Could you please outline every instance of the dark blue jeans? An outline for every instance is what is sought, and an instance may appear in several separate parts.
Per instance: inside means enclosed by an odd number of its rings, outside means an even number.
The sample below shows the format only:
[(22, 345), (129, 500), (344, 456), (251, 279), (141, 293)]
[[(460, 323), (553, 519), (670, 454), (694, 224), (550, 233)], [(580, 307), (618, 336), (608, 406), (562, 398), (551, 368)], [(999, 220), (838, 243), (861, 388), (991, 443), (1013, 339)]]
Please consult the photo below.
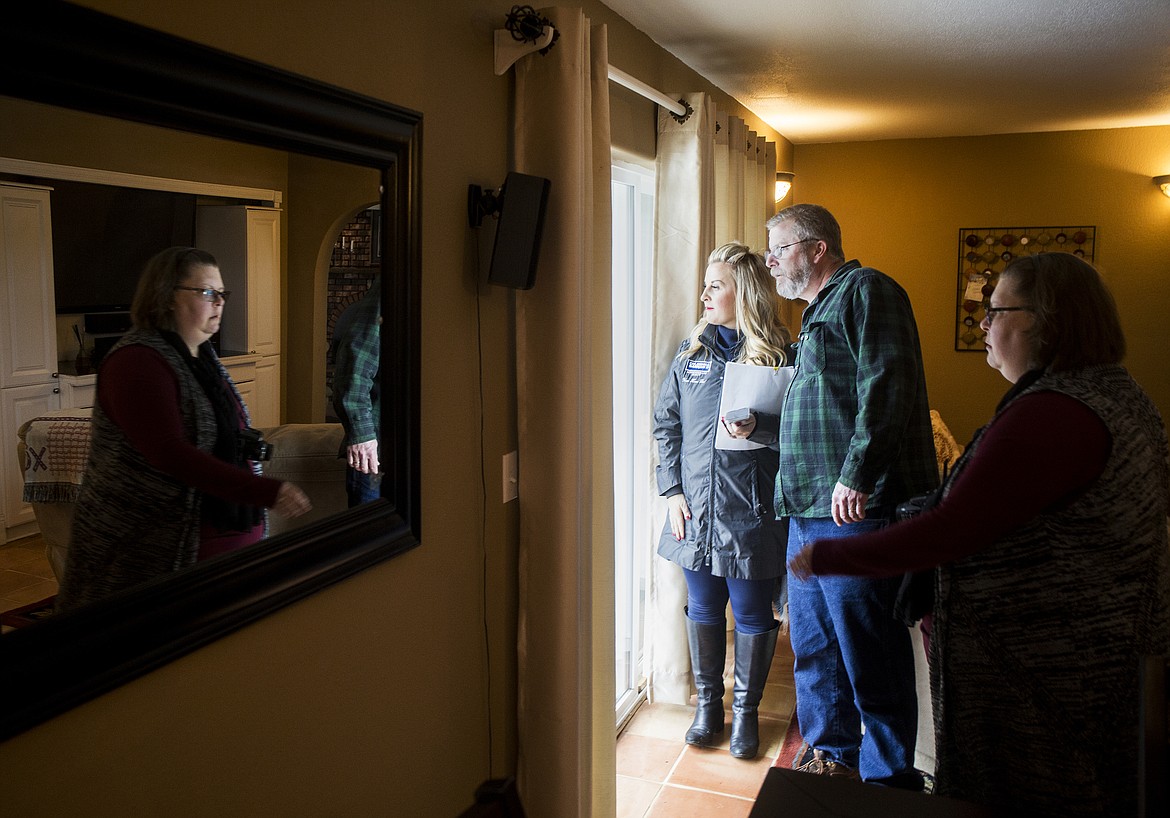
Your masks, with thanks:
[(716, 625), (725, 624), (725, 611), (729, 598), (736, 623), (736, 631), (743, 634), (765, 633), (776, 627), (772, 607), (772, 597), (775, 584), (775, 579), (757, 580), (747, 580), (713, 576), (707, 566), (700, 571), (683, 569), (688, 588), (688, 617), (699, 624)]
[[(865, 781), (879, 781), (912, 772), (917, 729), (917, 705), (910, 633), (891, 613), (900, 578), (880, 580), (838, 576), (813, 577), (803, 582), (788, 575), (791, 644), (796, 658), (794, 670), (799, 726), (805, 741), (831, 758), (858, 770)], [(829, 518), (791, 518), (788, 545), (789, 559), (806, 544), (818, 539), (841, 538), (878, 529), (888, 524), (887, 519), (870, 519), (839, 527)]]
[(358, 505), (378, 499), (380, 495), (381, 474), (365, 474), (347, 466), (346, 487), (349, 507), (352, 508)]

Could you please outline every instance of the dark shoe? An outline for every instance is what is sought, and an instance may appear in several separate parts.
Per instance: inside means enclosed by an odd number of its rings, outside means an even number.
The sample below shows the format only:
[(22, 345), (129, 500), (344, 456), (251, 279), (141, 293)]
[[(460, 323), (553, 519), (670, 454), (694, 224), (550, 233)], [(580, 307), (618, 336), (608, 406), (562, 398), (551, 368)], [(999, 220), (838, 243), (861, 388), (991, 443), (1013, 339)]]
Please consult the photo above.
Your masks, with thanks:
[[(867, 780), (868, 783), (917, 792), (933, 792), (933, 778), (918, 770), (911, 770), (886, 778)], [(929, 791), (927, 788), (928, 782), (929, 777)]]
[(803, 741), (801, 747), (797, 754), (794, 758), (791, 767), (794, 770), (798, 770), (814, 758), (814, 748)]
[(845, 777), (857, 781), (861, 781), (861, 777), (858, 771), (848, 767), (843, 764), (828, 757), (820, 750), (814, 750), (813, 758), (802, 766), (798, 767), (798, 771), (818, 775)]
[(733, 757), (744, 759), (754, 758), (759, 750), (758, 708), (773, 658), (778, 634), (778, 622), (770, 631), (758, 634), (747, 634), (735, 633), (735, 677), (730, 752)]
[(724, 691), (723, 672), (726, 659), (727, 636), (725, 623), (711, 625), (696, 623), (687, 616), (686, 622), (691, 658), (691, 665), (697, 692), (697, 706), (693, 722), (685, 736), (685, 742), (690, 745), (704, 747), (713, 745), (724, 728), (724, 716), (723, 699)]

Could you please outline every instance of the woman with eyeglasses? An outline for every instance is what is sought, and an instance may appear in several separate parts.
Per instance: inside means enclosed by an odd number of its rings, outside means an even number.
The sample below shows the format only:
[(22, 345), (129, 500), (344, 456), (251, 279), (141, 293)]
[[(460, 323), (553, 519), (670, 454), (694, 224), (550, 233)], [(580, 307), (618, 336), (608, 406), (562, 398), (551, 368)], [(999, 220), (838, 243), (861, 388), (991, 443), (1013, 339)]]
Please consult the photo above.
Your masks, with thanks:
[(104, 357), (98, 371), (90, 451), (76, 509), (65, 569), (56, 601), (58, 610), (67, 610), (206, 559), (254, 543), (263, 537), (266, 524), (265, 507), (292, 518), (311, 510), (306, 494), (293, 484), (262, 477), (247, 408), (209, 341), (219, 329), (228, 296), (215, 257), (197, 248), (172, 247), (151, 258), (141, 276), (131, 308), (133, 327)]
[(983, 319), (988, 363), (1012, 383), (990, 422), (977, 432), (951, 473), (936, 507), (882, 531), (842, 540), (814, 542), (789, 562), (793, 574), (892, 576), (937, 566), (930, 651), (937, 767), (936, 792), (988, 806), (998, 814), (1060, 816), (1128, 816), (1138, 814), (1139, 656), (1170, 654), (1170, 554), (1167, 543), (1168, 448), (1163, 420), (1152, 401), (1121, 365), (1126, 346), (1115, 302), (1093, 267), (1070, 253), (1044, 253), (1013, 260), (1001, 275)]

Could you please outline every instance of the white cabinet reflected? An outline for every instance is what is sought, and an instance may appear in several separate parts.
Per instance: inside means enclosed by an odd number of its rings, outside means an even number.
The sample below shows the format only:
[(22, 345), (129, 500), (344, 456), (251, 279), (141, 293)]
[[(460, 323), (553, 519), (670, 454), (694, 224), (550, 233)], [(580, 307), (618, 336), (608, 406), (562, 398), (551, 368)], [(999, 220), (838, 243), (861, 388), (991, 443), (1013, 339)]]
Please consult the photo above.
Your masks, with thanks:
[[(275, 446), (276, 456), (265, 467), (267, 475), (298, 484), (312, 497), (314, 512), (297, 520), (272, 519), (273, 535), (346, 510), (345, 462), (338, 457), (343, 431), (328, 409), (330, 365), (326, 358), (335, 302), (329, 299), (330, 269), (356, 254), (350, 227), (381, 199), (379, 170), (0, 97), (0, 120), (20, 126), (0, 129), (0, 257), (9, 260), (4, 282), (5, 307), (0, 311), (0, 472), (3, 482), (0, 528), (5, 543), (38, 532), (37, 514), (23, 496), (27, 458), (18, 458), (18, 431), (29, 420), (61, 409), (87, 411), (95, 404), (95, 366), (129, 326), (128, 308), (139, 271), (130, 259), (146, 259), (165, 246), (190, 243), (215, 255), (230, 297), (215, 344), (250, 413), (253, 427), (260, 428)], [(69, 507), (49, 509), (42, 503), (47, 550), (59, 554), (67, 545)], [(367, 230), (362, 247), (362, 277), (377, 276), (381, 264)], [(60, 187), (61, 212), (54, 215), (54, 187)], [(62, 263), (55, 276), (54, 250)]]

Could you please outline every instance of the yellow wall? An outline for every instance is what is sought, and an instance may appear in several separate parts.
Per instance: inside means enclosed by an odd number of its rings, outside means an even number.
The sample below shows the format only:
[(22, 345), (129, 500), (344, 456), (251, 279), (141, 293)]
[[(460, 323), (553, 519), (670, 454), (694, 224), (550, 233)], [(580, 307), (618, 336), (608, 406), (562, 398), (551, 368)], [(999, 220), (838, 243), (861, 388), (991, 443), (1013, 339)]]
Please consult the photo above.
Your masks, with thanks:
[[(516, 447), (514, 292), (481, 283), (492, 240), (490, 229), (471, 231), (466, 224), (467, 185), (498, 186), (508, 170), (510, 77), (493, 74), (492, 36), (510, 6), (489, 0), (448, 0), (442, 3), (284, 0), (207, 0), (188, 4), (90, 0), (83, 5), (420, 111), (424, 114), (422, 254), (422, 520), (423, 545), (0, 745), (0, 811), (7, 815), (326, 816), (453, 816), (467, 806), (481, 780), (514, 772), (516, 748), (517, 505), (500, 503), (501, 456)], [(595, 21), (609, 24), (610, 62), (660, 89), (716, 91), (596, 1), (582, 3)], [(286, 314), (287, 370), (319, 340), (305, 324), (315, 320), (291, 292)], [(654, 105), (622, 95), (621, 128), (654, 128)], [(752, 115), (716, 92), (723, 105), (775, 140)], [(295, 421), (311, 402), (301, 394), (287, 394), (287, 405)], [(289, 261), (290, 288), (304, 277), (292, 271), (303, 259)]]
[[(516, 445), (512, 292), (478, 283), (491, 238), (465, 226), (466, 185), (497, 186), (507, 170), (509, 79), (492, 73), (491, 34), (509, 5), (483, 0), (409, 1), (214, 0), (185, 4), (90, 0), (89, 6), (418, 110), (424, 114), (422, 490), (424, 545), (0, 745), (0, 803), (9, 815), (452, 816), (467, 804), (478, 781), (515, 769), (516, 505), (500, 505), (500, 458)], [(1170, 128), (1103, 132), (806, 146), (780, 145), (780, 167), (793, 157), (798, 201), (822, 201), (842, 219), (847, 252), (896, 276), (908, 287), (920, 320), (932, 400), (962, 441), (988, 415), (1005, 386), (977, 354), (952, 352), (957, 235), (960, 227), (1071, 223), (1098, 225), (1098, 261), (1118, 296), (1131, 342), (1130, 368), (1169, 414), (1170, 386), (1159, 343), (1167, 286), (1170, 205), (1149, 179), (1170, 169)], [(664, 90), (713, 89), (596, 2), (583, 3), (595, 20), (609, 23), (610, 62)], [(653, 107), (619, 93), (622, 126), (653, 118)], [(732, 105), (755, 128), (759, 121)]]
[[(92, 0), (85, 5), (418, 110), (424, 113), (422, 546), (0, 745), (0, 803), (9, 815), (452, 816), (465, 806), (479, 781), (513, 771), (515, 751), (516, 505), (500, 505), (500, 458), (516, 446), (512, 292), (478, 283), (491, 238), (466, 228), (466, 185), (498, 186), (507, 170), (509, 78), (493, 75), (491, 36), (508, 7), (490, 0), (449, 0), (443, 3), (288, 0), (209, 0), (188, 4)], [(780, 167), (794, 157), (797, 201), (822, 201), (842, 219), (847, 252), (890, 272), (907, 285), (919, 316), (933, 401), (962, 440), (989, 414), (1004, 385), (977, 354), (952, 352), (957, 233), (961, 227), (1069, 223), (1098, 225), (1098, 259), (1120, 301), (1132, 347), (1130, 366), (1167, 414), (1170, 390), (1160, 348), (1170, 207), (1149, 179), (1170, 169), (1170, 128), (1110, 132), (803, 146), (780, 142)], [(714, 90), (595, 1), (583, 4), (596, 21), (609, 23), (610, 62), (664, 90)], [(620, 127), (653, 126), (653, 106), (618, 92)], [(305, 316), (303, 305), (289, 304), (289, 316)], [(759, 120), (731, 104), (756, 129)]]
[(1159, 406), (1164, 418), (1170, 419), (1170, 373), (1165, 351), (1170, 299), (1170, 201), (1150, 181), (1154, 175), (1170, 172), (1170, 126), (1093, 131), (795, 146), (795, 201), (825, 204), (841, 222), (846, 256), (883, 270), (902, 282), (912, 299), (922, 340), (930, 398), (961, 444), (987, 419), (1009, 384), (986, 365), (983, 352), (954, 352), (958, 240), (961, 228), (1060, 225), (1096, 225), (1096, 263), (1118, 301), (1129, 346), (1126, 365)]

